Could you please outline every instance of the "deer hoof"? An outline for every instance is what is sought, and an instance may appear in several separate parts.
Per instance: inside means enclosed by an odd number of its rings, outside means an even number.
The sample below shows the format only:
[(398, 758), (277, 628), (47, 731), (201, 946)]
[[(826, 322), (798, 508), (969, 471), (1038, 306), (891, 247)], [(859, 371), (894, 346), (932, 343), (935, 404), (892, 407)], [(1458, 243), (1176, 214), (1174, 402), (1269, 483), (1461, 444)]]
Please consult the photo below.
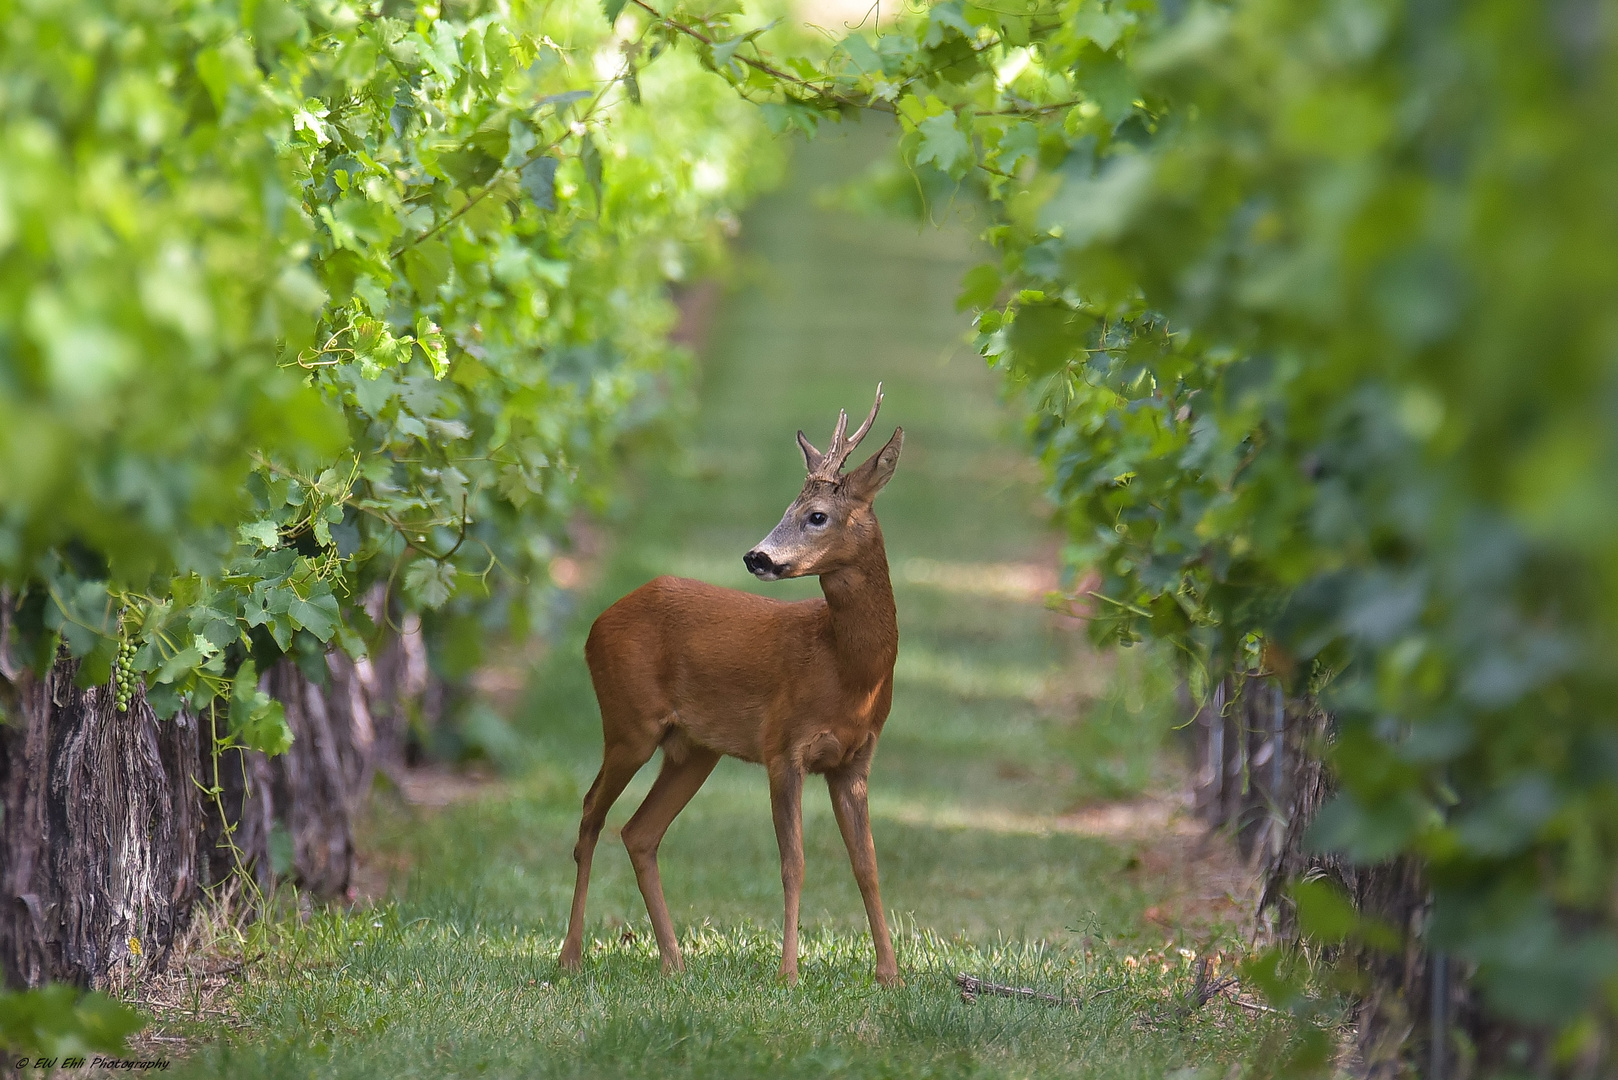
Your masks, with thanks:
[(782, 968), (778, 975), (778, 981), (784, 985), (789, 987), (794, 986), (798, 983), (798, 971), (794, 968), (792, 969)]
[(902, 978), (894, 971), (886, 972), (878, 971), (875, 976), (877, 983), (881, 986), (888, 989), (898, 989), (903, 988), (905, 984)]
[(567, 943), (558, 958), (558, 966), (563, 972), (576, 973), (581, 969), (582, 948)]
[(662, 968), (662, 973), (665, 977), (683, 973), (685, 969), (683, 959), (679, 954), (675, 954), (672, 958), (668, 957), (663, 957)]

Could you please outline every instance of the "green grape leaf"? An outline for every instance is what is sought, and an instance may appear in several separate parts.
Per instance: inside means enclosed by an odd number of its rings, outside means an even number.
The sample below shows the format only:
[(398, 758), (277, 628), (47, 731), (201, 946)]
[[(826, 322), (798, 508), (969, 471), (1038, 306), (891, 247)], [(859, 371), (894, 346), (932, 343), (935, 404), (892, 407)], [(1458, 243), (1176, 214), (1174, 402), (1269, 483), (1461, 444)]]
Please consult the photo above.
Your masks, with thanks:
[(430, 303), (437, 299), (438, 288), (448, 281), (453, 264), (451, 253), (447, 245), (436, 239), (427, 239), (407, 248), (403, 256), (405, 275), (411, 286), (423, 303)]
[(709, 50), (712, 65), (717, 71), (741, 66), (735, 63), (734, 56), (737, 49), (746, 39), (738, 36), (730, 39), (713, 43)]
[(307, 599), (295, 598), (288, 605), (287, 615), (295, 627), (307, 630), (323, 642), (330, 640), (335, 632), (340, 620), (340, 609), (335, 597), (328, 593)]
[(1094, 321), (1091, 316), (1061, 304), (1038, 303), (1019, 306), (1009, 328), (1009, 341), (1020, 369), (1034, 375), (1049, 374), (1071, 359), (1077, 350), (1083, 347)]
[(523, 167), (520, 174), (523, 191), (539, 209), (547, 211), (555, 210), (557, 206), (554, 177), (559, 163), (555, 157), (541, 156), (528, 161)]
[(1358, 923), (1358, 913), (1351, 901), (1342, 890), (1326, 880), (1299, 881), (1291, 888), (1300, 927), (1304, 934), (1320, 944), (1337, 944), (1347, 939)]
[(160, 720), (171, 720), (179, 711), (185, 701), (180, 692), (173, 685), (153, 685), (146, 688), (145, 693), (146, 702)]
[(250, 658), (240, 666), (232, 680), (228, 715), (229, 729), (238, 743), (273, 756), (285, 752), (292, 743), (293, 735), (286, 721), (282, 703), (271, 698), (259, 685), (256, 665)]
[(1003, 279), (1000, 267), (994, 263), (984, 263), (973, 268), (963, 277), (961, 290), (956, 301), (956, 311), (985, 308), (993, 303), (1001, 287)]
[(286, 615), (282, 613), (271, 616), (265, 624), (278, 647), (284, 652), (289, 649), (294, 629)]
[(1025, 162), (1038, 162), (1040, 130), (1036, 124), (1020, 120), (1003, 131), (996, 145), (995, 156), (996, 164), (1002, 171), (1016, 173)]
[(285, 753), (292, 746), (294, 735), (285, 718), (284, 707), (281, 701), (267, 699), (234, 734), (238, 742), (247, 747), (258, 750), (271, 757)]
[(1088, 39), (1101, 49), (1109, 51), (1122, 35), (1124, 29), (1135, 21), (1133, 13), (1118, 11), (1105, 12), (1094, 6), (1087, 6), (1072, 18), (1072, 30), (1075, 36)]
[(118, 644), (117, 639), (110, 636), (95, 635), (94, 647), (80, 659), (80, 664), (75, 676), (75, 685), (86, 688), (108, 683), (111, 679), (115, 654)]
[(1099, 107), (1102, 115), (1109, 123), (1117, 124), (1132, 112), (1139, 90), (1127, 66), (1111, 54), (1086, 47), (1085, 58), (1077, 84), (1084, 94)]
[(916, 127), (922, 138), (915, 156), (916, 165), (932, 162), (942, 171), (956, 179), (963, 177), (975, 160), (970, 139), (959, 127), (956, 115), (952, 111), (923, 119)]
[(866, 40), (858, 34), (851, 34), (839, 43), (838, 47), (848, 58), (856, 70), (865, 75), (875, 77), (884, 73), (884, 66), (881, 58)]
[(154, 682), (162, 684), (172, 683), (177, 679), (201, 666), (205, 659), (201, 652), (192, 645), (180, 650), (163, 663), (154, 676)]
[(238, 526), (238, 535), (242, 543), (273, 551), (280, 546), (280, 535), (277, 523), (271, 520), (263, 520)]
[(448, 563), (440, 563), (430, 559), (418, 559), (407, 570), (405, 576), (405, 586), (407, 593), (426, 608), (437, 609), (447, 602), (454, 593), (457, 582), (457, 572), (454, 566)]
[(426, 355), (432, 367), (435, 378), (442, 379), (450, 369), (444, 338), (440, 327), (424, 314), (418, 318), (416, 325), (416, 341)]
[(1075, 169), (1066, 173), (1056, 194), (1042, 210), (1039, 222), (1046, 227), (1060, 227), (1062, 243), (1076, 248), (1098, 241), (1109, 241), (1121, 235), (1150, 193), (1155, 170), (1154, 162), (1143, 154), (1127, 154), (1109, 159), (1097, 175), (1090, 177)]

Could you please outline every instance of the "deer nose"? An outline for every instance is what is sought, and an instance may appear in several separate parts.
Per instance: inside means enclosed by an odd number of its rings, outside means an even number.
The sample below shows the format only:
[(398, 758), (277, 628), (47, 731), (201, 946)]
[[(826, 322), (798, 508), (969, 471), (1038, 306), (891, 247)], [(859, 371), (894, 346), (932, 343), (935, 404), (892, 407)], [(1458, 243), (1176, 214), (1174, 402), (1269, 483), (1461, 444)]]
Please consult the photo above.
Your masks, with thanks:
[(777, 566), (767, 554), (757, 550), (746, 552), (743, 558), (747, 570), (756, 575), (762, 575), (768, 573), (781, 573), (785, 571), (785, 566)]

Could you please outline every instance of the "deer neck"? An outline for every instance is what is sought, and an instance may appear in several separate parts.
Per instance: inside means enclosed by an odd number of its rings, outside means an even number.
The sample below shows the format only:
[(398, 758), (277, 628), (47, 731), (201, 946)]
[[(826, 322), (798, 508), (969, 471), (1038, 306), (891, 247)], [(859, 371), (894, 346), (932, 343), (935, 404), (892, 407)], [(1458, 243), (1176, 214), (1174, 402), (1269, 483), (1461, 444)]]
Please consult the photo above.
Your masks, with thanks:
[(896, 609), (881, 529), (876, 526), (872, 540), (853, 563), (820, 576), (820, 583), (827, 602), (838, 667), (848, 685), (874, 688), (891, 674), (897, 655), (898, 634)]

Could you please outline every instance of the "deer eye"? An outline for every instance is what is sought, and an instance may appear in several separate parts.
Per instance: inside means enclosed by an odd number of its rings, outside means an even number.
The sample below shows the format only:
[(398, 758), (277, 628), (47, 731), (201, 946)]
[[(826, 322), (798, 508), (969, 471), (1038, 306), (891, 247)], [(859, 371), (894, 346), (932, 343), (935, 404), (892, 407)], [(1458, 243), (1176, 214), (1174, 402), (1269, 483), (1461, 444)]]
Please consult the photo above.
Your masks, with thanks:
[(829, 519), (826, 513), (818, 511), (811, 513), (807, 519), (809, 524), (817, 527), (825, 525)]

